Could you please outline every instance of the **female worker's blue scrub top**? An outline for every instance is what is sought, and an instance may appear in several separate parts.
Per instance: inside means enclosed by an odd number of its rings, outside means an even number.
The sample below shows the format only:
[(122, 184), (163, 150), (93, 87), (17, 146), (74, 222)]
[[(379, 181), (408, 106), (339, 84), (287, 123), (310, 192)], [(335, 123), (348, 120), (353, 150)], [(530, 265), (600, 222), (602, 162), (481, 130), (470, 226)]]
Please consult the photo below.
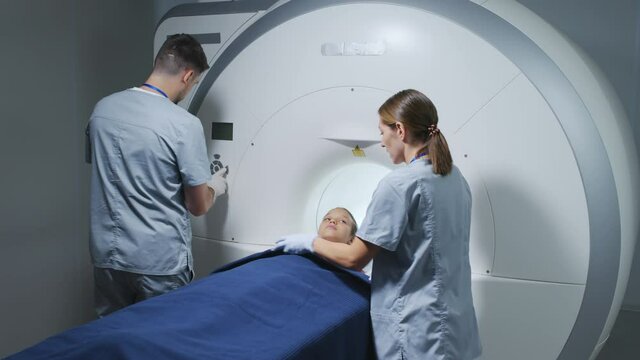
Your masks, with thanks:
[(381, 180), (373, 196), (362, 225), (357, 234), (361, 239), (381, 247), (373, 262), (372, 279), (371, 314), (377, 356), (381, 359), (447, 359), (464, 360), (477, 358), (481, 352), (476, 317), (472, 301), (469, 250), (471, 196), (468, 184), (455, 165), (449, 175), (441, 176), (433, 173), (431, 164), (426, 160), (417, 160), (406, 166), (393, 171)]

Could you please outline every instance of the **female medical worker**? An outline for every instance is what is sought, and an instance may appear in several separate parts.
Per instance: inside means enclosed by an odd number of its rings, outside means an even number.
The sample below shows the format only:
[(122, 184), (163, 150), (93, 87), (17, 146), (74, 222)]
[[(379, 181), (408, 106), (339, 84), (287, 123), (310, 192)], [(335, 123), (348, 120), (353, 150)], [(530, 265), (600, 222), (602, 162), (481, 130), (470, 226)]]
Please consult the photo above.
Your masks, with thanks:
[(415, 90), (403, 90), (389, 98), (379, 109), (381, 141), (394, 164), (408, 164), (393, 171), (381, 180), (373, 195), (361, 227), (351, 244), (335, 243), (310, 234), (287, 235), (277, 243), (285, 252), (298, 253), (309, 251), (347, 268), (361, 269), (373, 258), (371, 305), (371, 316), (377, 356), (382, 359), (440, 359), (465, 360), (479, 357), (481, 350), (475, 313), (472, 300), (469, 248), (471, 197), (468, 185), (458, 168), (453, 165), (447, 142), (437, 126), (438, 120), (436, 108), (425, 95)]

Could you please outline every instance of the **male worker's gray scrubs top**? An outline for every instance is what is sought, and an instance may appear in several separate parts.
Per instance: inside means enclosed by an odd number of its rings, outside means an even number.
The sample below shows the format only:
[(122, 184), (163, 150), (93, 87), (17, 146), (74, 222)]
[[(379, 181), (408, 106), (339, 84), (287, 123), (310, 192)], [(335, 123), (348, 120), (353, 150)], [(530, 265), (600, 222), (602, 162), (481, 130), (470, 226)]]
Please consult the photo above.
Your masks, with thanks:
[(91, 255), (95, 266), (149, 275), (174, 275), (192, 269), (191, 233), (189, 214), (184, 202), (183, 186), (194, 186), (203, 184), (211, 177), (202, 125), (198, 119), (166, 98), (138, 89), (129, 89), (104, 98), (97, 104), (91, 117), (90, 136), (92, 147), (91, 220)]
[(381, 180), (373, 196), (362, 225), (356, 236), (381, 247), (373, 262), (371, 308), (371, 315), (377, 354), (380, 359), (442, 359), (461, 360), (474, 359), (480, 355), (481, 349), (471, 291), (471, 273), (469, 261), (469, 244), (471, 197), (468, 185), (456, 166), (448, 176), (435, 175), (430, 164), (424, 160), (417, 160), (406, 166), (393, 171)]

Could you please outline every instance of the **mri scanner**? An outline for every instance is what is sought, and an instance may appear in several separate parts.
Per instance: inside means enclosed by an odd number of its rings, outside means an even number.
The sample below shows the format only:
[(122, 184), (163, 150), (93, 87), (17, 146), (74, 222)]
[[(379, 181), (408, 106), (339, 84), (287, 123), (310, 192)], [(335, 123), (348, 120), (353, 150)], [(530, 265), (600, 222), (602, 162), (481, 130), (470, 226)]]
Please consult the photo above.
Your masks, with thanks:
[(473, 191), (471, 250), (474, 298), (484, 350), (482, 359), (594, 359), (609, 335), (624, 295), (637, 234), (639, 213), (638, 158), (628, 122), (613, 90), (592, 62), (574, 45), (536, 15), (514, 1), (408, 0), (363, 1), (337, 0), (243, 1), (185, 4), (171, 9), (162, 19), (156, 31), (154, 43), (156, 52), (169, 34), (190, 33), (200, 40), (211, 64), (197, 88), (180, 104), (201, 119), (208, 142), (212, 170), (228, 165), (229, 196), (221, 199), (207, 216), (193, 219), (193, 246), (198, 273), (269, 247), (282, 234), (314, 231), (325, 212), (336, 205), (349, 208), (360, 222), (377, 181), (394, 168), (379, 143), (377, 108), (387, 97), (404, 88), (415, 88), (427, 94), (438, 107), (441, 128), (449, 142), (454, 161), (466, 177)]

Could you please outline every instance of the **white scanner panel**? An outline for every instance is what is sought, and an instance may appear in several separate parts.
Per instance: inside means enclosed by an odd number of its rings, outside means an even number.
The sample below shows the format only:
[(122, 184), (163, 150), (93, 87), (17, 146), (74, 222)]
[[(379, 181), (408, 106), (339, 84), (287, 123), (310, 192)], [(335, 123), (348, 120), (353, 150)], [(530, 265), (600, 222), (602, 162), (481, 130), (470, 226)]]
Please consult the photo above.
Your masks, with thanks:
[[(222, 33), (222, 45), (204, 46), (216, 76), (203, 94), (189, 98), (209, 138), (213, 122), (233, 123), (233, 141), (208, 140), (209, 157), (229, 166), (229, 196), (221, 199), (208, 215), (193, 220), (194, 254), (203, 271), (271, 246), (282, 234), (314, 231), (326, 210), (338, 206), (347, 207), (360, 222), (377, 182), (394, 168), (379, 143), (377, 108), (394, 92), (411, 87), (426, 93), (438, 107), (440, 127), (450, 143), (454, 160), (469, 182), (473, 196), (471, 243), (474, 300), (486, 359), (565, 359), (597, 354), (596, 331), (605, 340), (626, 282), (630, 257), (625, 251), (633, 246), (637, 232), (637, 191), (633, 190), (638, 178), (637, 159), (615, 96), (596, 70), (560, 34), (515, 1), (451, 2), (390, 0), (388, 5), (377, 2), (337, 0), (327, 3), (293, 0), (279, 2), (269, 10), (170, 18), (160, 25), (155, 37), (156, 51), (165, 36), (175, 32)], [(590, 254), (590, 249), (608, 250), (599, 234), (594, 235), (593, 201), (601, 188), (609, 192), (614, 177), (612, 202), (620, 202), (621, 216), (612, 213), (609, 232), (622, 236), (611, 244), (620, 244), (618, 281), (606, 326), (600, 323), (608, 296), (600, 296), (594, 284), (605, 285), (595, 272), (603, 268), (609, 280), (609, 267)], [(604, 147), (612, 163), (588, 162), (585, 167), (585, 141), (590, 149)], [(352, 54), (363, 44), (375, 44), (369, 54)], [(525, 50), (533, 56), (523, 58), (512, 50)], [(364, 151), (365, 157), (353, 155), (356, 145)], [(561, 85), (569, 83), (571, 92), (548, 84)], [(194, 9), (216, 5), (193, 4)], [(251, 8), (252, 1), (245, 1), (241, 7)], [(485, 28), (498, 29), (504, 32), (486, 32)], [(332, 45), (323, 54), (323, 43)]]
[[(243, 50), (223, 72), (213, 86), (205, 103), (219, 91), (225, 92), (232, 81), (242, 87), (241, 97), (251, 101), (250, 107), (253, 114), (263, 121), (296, 98), (313, 92), (338, 86), (354, 86), (369, 87), (394, 92), (403, 88), (423, 89), (437, 105), (443, 126), (454, 129), (467, 120), (519, 73), (518, 69), (498, 51), (473, 33), (437, 15), (392, 5), (369, 4), (365, 6), (345, 5), (321, 9), (290, 20), (266, 33)], [(387, 51), (381, 56), (321, 56), (321, 45), (329, 41), (385, 41)], [(374, 122), (379, 103), (370, 109)]]
[[(230, 184), (229, 211), (228, 231), (222, 234), (222, 239), (230, 237), (251, 243), (272, 243), (282, 234), (302, 232), (315, 232), (318, 207), (322, 196), (317, 196), (313, 188), (326, 189), (332, 180), (331, 174), (353, 165), (371, 162), (382, 163), (387, 155), (379, 145), (375, 146), (377, 127), (367, 129), (363, 126), (356, 139), (344, 139), (346, 127), (344, 123), (358, 124), (375, 123), (375, 114), (371, 114), (370, 109), (387, 94), (381, 91), (357, 88), (336, 88), (313, 93), (300, 98), (283, 108), (262, 125), (247, 147), (237, 168), (235, 180)], [(374, 173), (345, 185), (345, 189), (335, 189), (336, 193), (331, 197), (350, 194), (362, 186), (369, 188), (376, 185), (381, 177)], [(351, 151), (357, 145), (364, 150), (366, 157), (355, 157)], [(367, 193), (359, 201), (366, 204), (372, 193)], [(304, 212), (310, 206), (314, 209), (313, 213)], [(243, 194), (233, 198), (234, 193)], [(328, 204), (325, 199), (326, 206), (341, 206)], [(250, 219), (250, 227), (245, 223)]]
[[(495, 260), (493, 272), (496, 276), (574, 284), (585, 284), (589, 255), (588, 215), (581, 177), (571, 148), (554, 114), (542, 97), (525, 77), (521, 75), (503, 89), (461, 129), (456, 133), (451, 145), (458, 155), (456, 159), (464, 169), (467, 163), (473, 163), (473, 168), (479, 172), (490, 198), (492, 215), (495, 226)], [(461, 149), (468, 157), (460, 156)]]

